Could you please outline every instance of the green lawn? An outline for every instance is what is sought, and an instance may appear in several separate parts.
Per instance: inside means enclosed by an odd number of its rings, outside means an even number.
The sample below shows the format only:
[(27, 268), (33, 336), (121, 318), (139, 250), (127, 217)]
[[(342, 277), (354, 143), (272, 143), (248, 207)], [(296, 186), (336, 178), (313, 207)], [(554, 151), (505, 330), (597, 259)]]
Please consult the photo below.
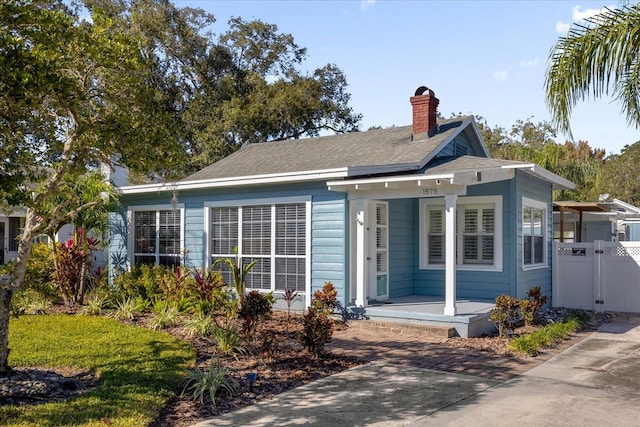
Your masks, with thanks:
[(165, 333), (155, 332), (144, 328), (127, 326), (108, 318), (73, 315), (48, 315), (44, 316), (23, 316), (10, 322), (10, 365), (15, 366), (60, 367), (64, 366), (88, 369), (100, 376), (100, 386), (92, 392), (67, 402), (33, 405), (22, 407), (6, 406), (0, 407), (0, 425), (39, 426), (146, 426), (154, 419), (168, 397), (179, 388), (179, 382), (185, 371), (194, 365), (195, 353), (190, 344), (178, 340)]

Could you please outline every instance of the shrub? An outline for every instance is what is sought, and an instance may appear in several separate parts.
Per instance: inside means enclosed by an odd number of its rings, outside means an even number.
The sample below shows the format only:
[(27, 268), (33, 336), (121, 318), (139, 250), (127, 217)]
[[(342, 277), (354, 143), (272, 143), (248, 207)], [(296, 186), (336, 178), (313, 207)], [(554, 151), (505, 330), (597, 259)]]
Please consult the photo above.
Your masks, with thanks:
[(216, 325), (213, 331), (213, 335), (216, 341), (218, 349), (221, 354), (231, 356), (237, 359), (237, 356), (246, 352), (241, 343), (241, 337), (240, 332), (236, 326), (232, 325), (228, 325), (225, 327), (221, 327)]
[(216, 326), (216, 324), (213, 317), (209, 313), (196, 312), (192, 317), (185, 321), (183, 325), (188, 335), (192, 337), (195, 336), (205, 337), (210, 336), (213, 332)]
[(303, 329), (300, 333), (298, 338), (303, 347), (305, 348), (316, 357), (322, 356), (325, 352), (325, 345), (331, 341), (333, 330), (333, 322), (324, 311), (311, 305), (303, 317)]
[(508, 348), (515, 352), (534, 356), (540, 353), (542, 349), (552, 347), (561, 342), (569, 335), (579, 329), (581, 325), (579, 321), (574, 318), (564, 321), (551, 324), (529, 334), (518, 337), (509, 343)]
[(255, 290), (246, 295), (244, 306), (243, 304), (239, 312), (239, 317), (243, 318), (243, 332), (248, 335), (250, 334), (258, 323), (270, 315), (272, 310), (272, 302), (270, 297), (269, 299), (269, 294), (264, 294), (256, 290)]
[(532, 287), (528, 292), (526, 297), (520, 301), (520, 305), (521, 313), (526, 325), (532, 325), (534, 322), (537, 314), (540, 309), (546, 304), (548, 300), (547, 296), (542, 294), (540, 287)]
[(163, 329), (177, 325), (179, 322), (179, 310), (176, 302), (163, 300), (158, 300), (153, 304), (152, 311), (152, 315), (147, 323), (153, 330)]
[(123, 297), (115, 301), (115, 305), (113, 309), (109, 314), (112, 317), (118, 320), (133, 320), (137, 314), (145, 309), (144, 305), (144, 301), (140, 297), (136, 298), (130, 296), (128, 297)]
[(26, 289), (31, 289), (37, 292), (49, 300), (54, 301), (60, 298), (60, 293), (56, 287), (53, 279), (55, 272), (53, 258), (53, 254), (50, 245), (43, 243), (38, 243), (33, 245), (27, 264), (24, 282), (26, 285)]
[(11, 305), (11, 313), (16, 316), (23, 314), (36, 315), (46, 314), (52, 305), (52, 301), (51, 301), (43, 295), (32, 289), (25, 289), (18, 292), (12, 300)]
[(332, 282), (325, 282), (322, 289), (314, 292), (311, 303), (313, 307), (322, 312), (328, 316), (338, 307), (337, 292)]
[(490, 320), (496, 324), (499, 336), (504, 336), (508, 330), (514, 329), (520, 319), (520, 303), (516, 298), (505, 294), (502, 294), (496, 298), (496, 307), (490, 310)]
[(226, 367), (222, 366), (219, 358), (216, 358), (216, 363), (212, 357), (208, 369), (202, 370), (198, 368), (188, 372), (182, 394), (183, 396), (188, 389), (190, 391), (192, 400), (199, 400), (201, 404), (204, 404), (205, 398), (208, 395), (211, 401), (212, 405), (216, 405), (215, 398), (219, 390), (223, 390), (230, 396), (236, 392), (238, 385), (236, 381), (229, 375), (229, 371)]
[(102, 315), (105, 310), (109, 308), (109, 300), (110, 296), (108, 292), (106, 292), (101, 289), (97, 289), (89, 293), (85, 301), (85, 305), (81, 311), (81, 314), (88, 315)]
[(194, 268), (193, 274), (195, 285), (195, 289), (201, 300), (209, 302), (212, 301), (217, 290), (225, 286), (221, 272)]

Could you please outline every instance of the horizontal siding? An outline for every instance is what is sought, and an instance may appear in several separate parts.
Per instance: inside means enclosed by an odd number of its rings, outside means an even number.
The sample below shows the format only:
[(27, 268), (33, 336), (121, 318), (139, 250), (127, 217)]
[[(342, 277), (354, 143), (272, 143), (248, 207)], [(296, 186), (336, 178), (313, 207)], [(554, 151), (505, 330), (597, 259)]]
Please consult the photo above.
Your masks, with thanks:
[(190, 203), (185, 207), (184, 230), (184, 244), (185, 248), (188, 252), (186, 257), (187, 265), (191, 267), (201, 268), (205, 265), (205, 253), (206, 249), (205, 245), (204, 218), (204, 206), (200, 203)]
[(413, 267), (414, 257), (414, 239), (417, 234), (417, 224), (414, 226), (414, 212), (417, 208), (417, 201), (413, 199), (405, 199), (401, 200), (393, 200), (389, 201), (389, 298), (411, 295), (413, 294), (413, 281), (414, 271)]
[[(527, 291), (533, 287), (540, 286), (542, 293), (550, 297), (552, 289), (552, 248), (553, 224), (551, 202), (552, 204), (552, 188), (550, 183), (519, 171), (516, 176), (517, 182), (517, 200), (516, 251), (515, 249), (516, 259), (515, 266), (517, 273), (515, 296), (519, 298), (526, 296)], [(522, 199), (523, 197), (547, 203), (548, 207), (547, 212), (547, 225), (546, 230), (548, 238), (547, 253), (547, 268), (539, 268), (528, 270), (523, 270), (522, 257), (523, 252), (522, 225)]]
[[(473, 298), (492, 299), (503, 293), (512, 293), (512, 289), (515, 289), (514, 283), (515, 273), (513, 263), (513, 248), (514, 244), (513, 231), (513, 225), (515, 220), (512, 207), (513, 199), (510, 195), (513, 190), (512, 180), (469, 186), (467, 196), (502, 195), (502, 243), (503, 267), (501, 272), (489, 271), (480, 271), (458, 270), (456, 278), (456, 289), (458, 298)], [(445, 293), (444, 269), (419, 269), (419, 255), (418, 246), (421, 242), (416, 237), (413, 247), (415, 253), (414, 260), (415, 275), (414, 284), (414, 294), (443, 297)], [(415, 211), (415, 232), (418, 236), (418, 207)], [(458, 203), (464, 203), (464, 197), (458, 198)]]
[(312, 292), (321, 289), (326, 281), (332, 282), (338, 293), (338, 299), (344, 307), (347, 302), (346, 281), (347, 274), (345, 250), (347, 244), (346, 231), (346, 209), (347, 205), (343, 194), (331, 197), (314, 197), (312, 202), (311, 223), (311, 280)]

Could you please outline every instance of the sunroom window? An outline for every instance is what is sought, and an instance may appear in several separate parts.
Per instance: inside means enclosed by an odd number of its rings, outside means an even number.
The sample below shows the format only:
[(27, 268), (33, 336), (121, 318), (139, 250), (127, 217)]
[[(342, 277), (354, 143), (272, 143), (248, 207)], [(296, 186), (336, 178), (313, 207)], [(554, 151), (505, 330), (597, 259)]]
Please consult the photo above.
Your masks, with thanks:
[[(256, 263), (246, 277), (245, 284), (248, 289), (271, 290), (295, 289), (302, 292), (306, 289), (307, 271), (307, 204), (303, 202), (261, 205), (210, 207), (211, 264), (220, 258), (235, 257), (234, 248), (241, 260), (243, 267), (256, 260)], [(227, 266), (219, 263), (226, 283), (231, 283), (232, 279)]]

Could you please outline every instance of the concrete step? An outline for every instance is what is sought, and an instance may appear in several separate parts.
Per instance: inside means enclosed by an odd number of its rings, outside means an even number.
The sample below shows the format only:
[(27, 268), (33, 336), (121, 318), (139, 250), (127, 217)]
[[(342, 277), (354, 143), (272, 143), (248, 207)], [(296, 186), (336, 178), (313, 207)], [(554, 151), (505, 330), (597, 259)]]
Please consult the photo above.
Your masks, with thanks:
[(403, 322), (371, 320), (361, 319), (363, 320), (349, 320), (349, 327), (357, 329), (378, 330), (396, 334), (419, 335), (442, 340), (456, 336), (456, 329), (452, 326), (445, 326), (414, 323), (407, 323)]

